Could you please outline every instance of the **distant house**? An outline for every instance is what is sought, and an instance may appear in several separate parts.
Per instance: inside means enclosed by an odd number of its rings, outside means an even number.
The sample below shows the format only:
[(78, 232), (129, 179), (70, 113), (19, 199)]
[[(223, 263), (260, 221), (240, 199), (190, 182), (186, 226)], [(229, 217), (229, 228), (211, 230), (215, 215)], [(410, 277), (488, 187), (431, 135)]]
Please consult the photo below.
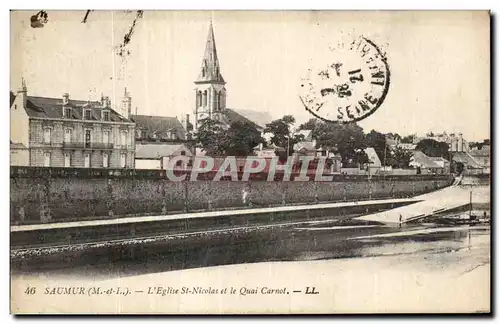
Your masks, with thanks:
[(404, 150), (411, 151), (415, 150), (417, 144), (407, 143), (399, 143), (393, 147), (399, 147), (400, 148)]
[(370, 174), (374, 174), (378, 172), (382, 166), (382, 165), (381, 161), (376, 152), (374, 148), (370, 147), (364, 150), (367, 156), (369, 161), (367, 165), (367, 168)]
[[(185, 145), (181, 143), (180, 144), (166, 143), (149, 143), (145, 144), (136, 144), (135, 165), (136, 169), (166, 169), (169, 167), (169, 163), (172, 158), (182, 155), (191, 158), (193, 157), (191, 150)], [(178, 161), (174, 166), (174, 169), (185, 169), (190, 166), (191, 162)]]
[(312, 136), (312, 130), (300, 130), (294, 135), (302, 135), (304, 139), (300, 142), (296, 143), (293, 147), (293, 151), (299, 155), (315, 156), (316, 154), (316, 141)]
[(436, 158), (430, 157), (420, 151), (415, 151), (412, 157), (411, 157), (409, 165), (419, 170), (421, 174), (445, 174), (445, 165), (444, 161), (440, 160), (442, 158)]
[(273, 144), (269, 145), (265, 145), (261, 143), (262, 144), (260, 144), (254, 148), (255, 155), (259, 157), (266, 158), (271, 158), (277, 156), (276, 153), (281, 150), (281, 151), (285, 151), (285, 149), (277, 146)]
[(174, 117), (139, 115), (131, 115), (131, 119), (136, 123), (136, 134), (135, 138), (137, 143), (141, 142), (145, 143), (149, 142), (182, 141), (186, 141), (186, 130), (180, 121), (175, 117)]
[[(458, 165), (462, 167), (458, 169), (462, 169), (466, 173), (473, 174), (484, 173), (486, 172), (486, 168), (475, 160), (469, 153), (465, 152), (453, 152), (452, 157), (453, 162)], [(488, 170), (489, 172), (489, 167)]]
[(450, 162), (447, 160), (441, 157), (429, 157), (429, 158), (443, 168), (443, 173), (448, 174), (450, 173)]
[(479, 150), (475, 149), (470, 151), (469, 154), (477, 163), (483, 167), (485, 173), (490, 173), (491, 162), (490, 157), (490, 145), (483, 145), (483, 147)]
[(421, 141), (425, 139), (430, 139), (434, 140), (438, 142), (442, 142), (447, 143), (451, 152), (467, 152), (469, 149), (469, 145), (468, 141), (464, 139), (462, 133), (458, 133), (458, 135), (454, 134), (455, 133), (448, 134), (445, 132), (437, 134), (430, 133), (423, 137), (414, 137), (413, 144), (417, 144)]

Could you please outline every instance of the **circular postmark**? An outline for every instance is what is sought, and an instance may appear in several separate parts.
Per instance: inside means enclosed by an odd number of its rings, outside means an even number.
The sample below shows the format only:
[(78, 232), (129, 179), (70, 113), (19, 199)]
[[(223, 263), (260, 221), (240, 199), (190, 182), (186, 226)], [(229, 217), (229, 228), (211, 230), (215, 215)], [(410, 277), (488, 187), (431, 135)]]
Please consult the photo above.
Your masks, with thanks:
[(300, 98), (307, 111), (316, 117), (329, 122), (347, 123), (359, 121), (373, 114), (383, 103), (388, 93), (390, 82), (390, 72), (386, 57), (375, 43), (363, 36), (346, 43), (341, 43), (336, 48), (329, 47), (322, 59), (324, 63), (316, 69), (308, 69), (307, 75), (301, 79), (300, 87), (301, 91)]

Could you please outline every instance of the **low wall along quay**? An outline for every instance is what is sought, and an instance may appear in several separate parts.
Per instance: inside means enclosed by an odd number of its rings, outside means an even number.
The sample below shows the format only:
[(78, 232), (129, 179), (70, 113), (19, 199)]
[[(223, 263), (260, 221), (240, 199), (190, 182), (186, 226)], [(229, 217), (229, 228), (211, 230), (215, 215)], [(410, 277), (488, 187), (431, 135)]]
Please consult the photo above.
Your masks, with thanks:
[(191, 212), (203, 210), (217, 210), (233, 208), (264, 207), (282, 205), (408, 197), (436, 190), (450, 185), (453, 181), (450, 175), (380, 176), (334, 175), (332, 181), (326, 182), (304, 181), (286, 181), (262, 181), (267, 175), (252, 178), (248, 181), (230, 181), (229, 177), (216, 182), (209, 180), (212, 175), (207, 174), (195, 181), (172, 182), (165, 178), (165, 170), (125, 170), (11, 167), (10, 186), (10, 221), (12, 225), (75, 221), (145, 215)]

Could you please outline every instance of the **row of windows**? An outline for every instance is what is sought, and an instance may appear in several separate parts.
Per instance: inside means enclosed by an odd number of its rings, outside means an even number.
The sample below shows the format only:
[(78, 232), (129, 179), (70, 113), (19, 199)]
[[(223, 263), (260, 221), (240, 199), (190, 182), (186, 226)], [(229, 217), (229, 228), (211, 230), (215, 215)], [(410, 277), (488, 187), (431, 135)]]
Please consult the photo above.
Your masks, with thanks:
[[(70, 107), (64, 107), (63, 112), (63, 118), (67, 118), (68, 119), (72, 118), (71, 113), (72, 115), (72, 108)], [(104, 110), (102, 111), (101, 112), (101, 119), (104, 121), (110, 121), (110, 111)], [(85, 120), (91, 120), (92, 116), (91, 109), (84, 109), (83, 118)]]
[[(72, 163), (72, 157), (70, 153), (64, 153), (64, 167), (70, 167), (74, 166)], [(44, 166), (47, 167), (53, 166), (51, 164), (51, 152), (44, 152)], [(89, 169), (92, 165), (92, 159), (90, 154), (84, 154), (84, 167)], [(109, 167), (109, 153), (102, 153), (102, 167), (105, 168)], [(123, 152), (120, 156), (120, 167), (125, 168), (126, 164), (127, 154)], [(94, 162), (98, 163), (97, 161)]]
[[(45, 128), (44, 131), (43, 141), (46, 145), (51, 143), (52, 128)], [(112, 138), (109, 130), (102, 130), (102, 143), (110, 144)], [(64, 135), (64, 143), (71, 143), (72, 133), (73, 132), (71, 128), (65, 128)], [(85, 143), (90, 144), (92, 141), (92, 129), (85, 129), (85, 135), (84, 139)], [(120, 131), (120, 143), (123, 147), (127, 145), (127, 131)], [(132, 145), (132, 143), (129, 144)]]

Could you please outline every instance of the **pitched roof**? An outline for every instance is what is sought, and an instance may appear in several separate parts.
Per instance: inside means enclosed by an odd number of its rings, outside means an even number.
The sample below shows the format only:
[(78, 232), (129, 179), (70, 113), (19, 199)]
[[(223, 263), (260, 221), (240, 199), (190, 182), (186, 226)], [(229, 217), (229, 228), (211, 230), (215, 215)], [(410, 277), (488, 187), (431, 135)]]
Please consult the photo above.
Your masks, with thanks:
[(206, 43), (204, 55), (202, 60), (202, 64), (201, 71), (198, 78), (196, 82), (214, 82), (212, 81), (223, 83), (225, 82), (220, 72), (220, 67), (218, 59), (213, 28), (211, 21), (210, 23), (209, 30)]
[(248, 109), (237, 109), (236, 112), (241, 115), (252, 121), (256, 124), (264, 128), (266, 124), (270, 123), (273, 119), (271, 115), (266, 111), (259, 111)]
[(24, 144), (20, 143), (15, 143), (11, 141), (10, 145), (10, 149), (27, 149), (27, 148)]
[(296, 133), (299, 135), (303, 135), (304, 137), (304, 141), (312, 141), (312, 130), (301, 130)]
[[(28, 96), (25, 109), (29, 117), (52, 118), (63, 118), (63, 102), (62, 98), (54, 98), (44, 97)], [(82, 119), (84, 106), (91, 108), (91, 120), (101, 120), (101, 114), (102, 106), (100, 102), (96, 101), (73, 100), (72, 98), (66, 106), (72, 108), (71, 115), (71, 119)], [(105, 108), (110, 111), (110, 121), (130, 122), (127, 119), (119, 114), (111, 108)]]
[(185, 151), (185, 156), (192, 156), (192, 154), (188, 148), (182, 144), (178, 144), (161, 143), (157, 144), (136, 144), (136, 148), (135, 157), (139, 158), (158, 159), (162, 157), (169, 157), (173, 155), (180, 155), (180, 151)]
[(136, 123), (136, 129), (140, 129), (145, 131), (146, 133), (145, 137), (148, 138), (169, 139), (169, 132), (174, 131), (178, 139), (182, 140), (186, 140), (186, 132), (180, 121), (175, 117), (158, 116), (140, 115), (131, 115), (131, 120)]
[(466, 152), (453, 152), (452, 158), (454, 162), (462, 163), (473, 168), (482, 168), (482, 166), (470, 155)]
[(373, 164), (376, 166), (381, 166), (381, 162), (374, 148), (370, 147), (369, 147), (364, 150), (372, 164)]
[(484, 146), (483, 147), (481, 150), (473, 150), (469, 151), (469, 154), (473, 157), (486, 157), (490, 156), (490, 151), (489, 146), (486, 150)]
[(233, 123), (234, 122), (245, 122), (253, 124), (257, 129), (261, 130), (264, 128), (251, 120), (239, 113), (232, 109), (227, 108), (223, 111), (228, 119), (229, 124)]
[(428, 156), (422, 152), (420, 151), (415, 151), (412, 158), (412, 163), (417, 164), (421, 167), (426, 168), (442, 168), (434, 159)]
[(315, 144), (314, 142), (308, 141), (304, 141), (294, 144), (293, 149), (294, 151), (298, 151), (305, 150), (310, 152), (311, 151), (316, 151)]
[(435, 161), (439, 161), (450, 162), (442, 157), (429, 157), (431, 160)]

